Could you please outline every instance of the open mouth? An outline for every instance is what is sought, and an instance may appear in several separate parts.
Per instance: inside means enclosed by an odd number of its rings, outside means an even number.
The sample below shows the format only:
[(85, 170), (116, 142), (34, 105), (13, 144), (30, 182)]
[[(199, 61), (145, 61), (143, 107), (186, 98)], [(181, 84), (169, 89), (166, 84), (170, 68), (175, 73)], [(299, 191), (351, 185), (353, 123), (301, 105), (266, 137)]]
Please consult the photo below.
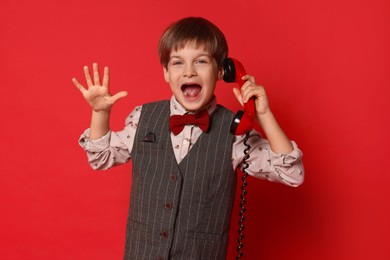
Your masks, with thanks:
[(201, 91), (202, 90), (202, 86), (198, 84), (194, 83), (187, 83), (182, 85), (181, 89), (185, 97), (190, 98), (188, 99), (193, 99), (197, 97)]

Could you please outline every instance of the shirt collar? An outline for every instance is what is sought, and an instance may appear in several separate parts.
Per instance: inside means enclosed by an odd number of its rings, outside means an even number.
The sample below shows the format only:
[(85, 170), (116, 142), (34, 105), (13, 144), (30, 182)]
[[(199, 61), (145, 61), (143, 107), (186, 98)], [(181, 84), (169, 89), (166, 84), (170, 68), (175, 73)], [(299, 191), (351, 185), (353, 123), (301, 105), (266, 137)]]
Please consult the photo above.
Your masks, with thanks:
[[(170, 115), (183, 115), (190, 112), (185, 109), (176, 99), (174, 95), (173, 95), (170, 100)], [(216, 110), (217, 106), (217, 101), (215, 96), (213, 96), (213, 98), (210, 103), (206, 105), (206, 108), (210, 116)]]

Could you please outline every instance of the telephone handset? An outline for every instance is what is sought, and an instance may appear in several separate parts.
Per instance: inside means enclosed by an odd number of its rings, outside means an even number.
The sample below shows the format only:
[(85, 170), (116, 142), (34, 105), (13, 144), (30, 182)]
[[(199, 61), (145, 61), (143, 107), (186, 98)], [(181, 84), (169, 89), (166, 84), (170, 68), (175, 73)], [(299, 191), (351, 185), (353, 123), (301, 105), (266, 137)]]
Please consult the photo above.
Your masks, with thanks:
[[(231, 124), (230, 132), (235, 135), (241, 135), (246, 134), (244, 144), (246, 147), (244, 151), (243, 167), (242, 169), (243, 175), (241, 178), (242, 181), (240, 199), (239, 225), (238, 234), (239, 236), (237, 240), (238, 245), (237, 248), (237, 253), (236, 260), (243, 256), (242, 248), (244, 246), (242, 241), (244, 237), (243, 232), (245, 227), (243, 223), (245, 220), (244, 213), (246, 209), (244, 205), (246, 202), (245, 196), (247, 192), (245, 188), (248, 184), (246, 180), (248, 174), (246, 170), (249, 166), (249, 163), (246, 161), (250, 158), (249, 151), (251, 147), (247, 142), (249, 138), (249, 132), (254, 128), (255, 109), (254, 98), (248, 99), (248, 102), (244, 103), (244, 111), (239, 110), (235, 116)], [(232, 83), (237, 83), (239, 86), (241, 88), (245, 82), (242, 77), (247, 74), (243, 66), (238, 60), (231, 58), (226, 58), (224, 64), (224, 74), (223, 78), (225, 82)]]
[[(253, 129), (254, 125), (255, 111), (254, 97), (249, 100), (244, 105), (244, 111), (240, 110), (236, 114), (231, 126), (230, 130), (232, 134), (237, 135), (242, 135), (249, 131)], [(226, 58), (224, 64), (224, 72), (223, 81), (230, 83), (237, 83), (239, 86), (241, 88), (245, 82), (242, 77), (247, 74), (242, 64), (238, 60), (231, 58)]]

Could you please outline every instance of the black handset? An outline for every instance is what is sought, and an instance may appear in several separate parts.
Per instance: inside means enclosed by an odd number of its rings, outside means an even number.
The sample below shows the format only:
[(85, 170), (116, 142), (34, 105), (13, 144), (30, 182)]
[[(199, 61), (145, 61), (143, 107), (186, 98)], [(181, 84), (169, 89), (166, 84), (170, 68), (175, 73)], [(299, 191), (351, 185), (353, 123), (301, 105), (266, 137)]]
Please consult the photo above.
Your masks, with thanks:
[[(253, 129), (254, 121), (255, 109), (254, 98), (251, 98), (248, 102), (244, 104), (244, 111), (238, 111), (233, 120), (231, 124), (230, 130), (232, 134), (237, 135), (241, 135), (246, 134), (244, 144), (246, 147), (244, 151), (243, 167), (242, 169), (243, 175), (241, 179), (242, 181), (240, 199), (239, 225), (238, 234), (239, 236), (237, 240), (238, 245), (237, 250), (238, 254), (236, 258), (237, 259), (243, 256), (242, 248), (244, 246), (242, 241), (244, 237), (243, 232), (245, 227), (243, 223), (245, 220), (244, 213), (246, 209), (244, 205), (246, 202), (245, 196), (247, 192), (245, 188), (248, 184), (246, 180), (248, 174), (246, 170), (249, 166), (247, 161), (249, 158), (249, 151), (251, 147), (248, 143), (249, 136), (249, 132)], [(224, 81), (230, 83), (237, 83), (241, 88), (245, 82), (242, 79), (242, 77), (247, 74), (243, 66), (238, 60), (231, 58), (227, 58), (224, 63)]]

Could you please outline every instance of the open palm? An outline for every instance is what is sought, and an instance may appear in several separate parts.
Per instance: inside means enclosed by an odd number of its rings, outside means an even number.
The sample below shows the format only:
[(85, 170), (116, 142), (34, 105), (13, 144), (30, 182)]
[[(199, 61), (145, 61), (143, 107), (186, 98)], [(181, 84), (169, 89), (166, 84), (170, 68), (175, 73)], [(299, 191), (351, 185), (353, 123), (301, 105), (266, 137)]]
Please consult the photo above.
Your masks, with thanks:
[(76, 78), (71, 79), (75, 85), (81, 92), (86, 101), (87, 101), (94, 111), (109, 111), (114, 104), (120, 99), (128, 95), (126, 91), (121, 91), (115, 94), (116, 95), (111, 95), (109, 91), (109, 71), (108, 67), (104, 67), (104, 73), (102, 83), (100, 83), (100, 77), (98, 69), (98, 64), (94, 62), (93, 67), (93, 81), (89, 71), (88, 65), (84, 67), (84, 72), (86, 81), (88, 88), (87, 90)]

